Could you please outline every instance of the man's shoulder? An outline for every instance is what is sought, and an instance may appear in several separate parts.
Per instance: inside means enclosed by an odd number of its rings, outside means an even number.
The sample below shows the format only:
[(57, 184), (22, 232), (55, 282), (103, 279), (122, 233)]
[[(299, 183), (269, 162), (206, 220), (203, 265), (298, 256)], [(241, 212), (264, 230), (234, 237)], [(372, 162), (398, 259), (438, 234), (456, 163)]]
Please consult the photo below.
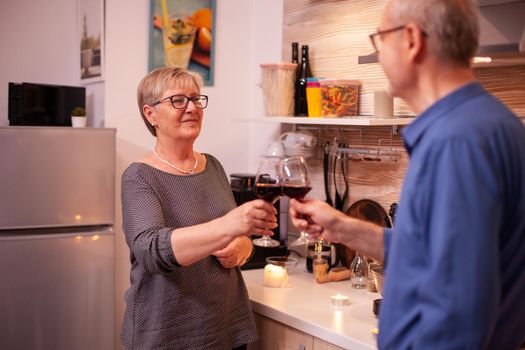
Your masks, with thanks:
[(444, 136), (449, 137), (455, 135), (466, 137), (470, 136), (475, 137), (479, 137), (492, 134), (496, 130), (510, 126), (517, 133), (525, 133), (525, 130), (519, 119), (512, 111), (493, 95), (487, 92), (484, 92), (471, 98), (450, 111), (449, 117), (442, 120), (440, 124), (436, 126)]
[(483, 93), (468, 101), (460, 108), (469, 114), (475, 114), (480, 122), (485, 122), (498, 121), (513, 118), (513, 119), (517, 118), (514, 112), (510, 110), (507, 106), (491, 93), (484, 91)]

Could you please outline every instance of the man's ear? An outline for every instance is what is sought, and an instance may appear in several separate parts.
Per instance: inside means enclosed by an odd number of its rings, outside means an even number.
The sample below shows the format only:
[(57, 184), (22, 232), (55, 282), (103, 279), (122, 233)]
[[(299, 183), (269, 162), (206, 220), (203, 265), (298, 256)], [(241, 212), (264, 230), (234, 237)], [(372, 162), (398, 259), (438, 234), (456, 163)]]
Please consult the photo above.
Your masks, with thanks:
[(410, 23), (406, 25), (405, 34), (406, 46), (409, 56), (409, 60), (415, 62), (419, 62), (426, 50), (426, 36), (422, 30), (414, 23)]

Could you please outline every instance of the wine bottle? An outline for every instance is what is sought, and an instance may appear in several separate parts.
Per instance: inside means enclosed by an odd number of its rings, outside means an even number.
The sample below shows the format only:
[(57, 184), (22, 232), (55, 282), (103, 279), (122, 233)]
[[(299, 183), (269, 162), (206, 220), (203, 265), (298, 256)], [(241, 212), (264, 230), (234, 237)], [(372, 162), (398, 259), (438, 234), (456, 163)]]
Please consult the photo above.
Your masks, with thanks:
[(291, 62), (297, 64), (299, 64), (298, 55), (298, 42), (292, 42), (292, 55)]
[(295, 109), (294, 111), (296, 116), (308, 116), (308, 111), (307, 105), (306, 92), (307, 78), (313, 76), (311, 70), (309, 62), (309, 50), (308, 45), (302, 45), (301, 50), (301, 63), (295, 86)]
[(294, 77), (294, 106), (293, 112), (295, 116), (296, 114), (296, 107), (297, 93), (296, 88), (299, 71), (299, 59), (298, 46), (298, 42), (292, 42), (292, 47), (291, 62), (297, 65), (296, 66)]

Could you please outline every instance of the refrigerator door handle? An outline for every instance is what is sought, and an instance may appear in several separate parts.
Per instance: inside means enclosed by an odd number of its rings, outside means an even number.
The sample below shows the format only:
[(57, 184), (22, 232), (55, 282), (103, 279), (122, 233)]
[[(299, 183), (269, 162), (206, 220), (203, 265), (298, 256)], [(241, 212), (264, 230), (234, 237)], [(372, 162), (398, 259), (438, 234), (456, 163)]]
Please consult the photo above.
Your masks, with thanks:
[(115, 230), (113, 226), (97, 226), (95, 227), (82, 227), (62, 229), (57, 228), (53, 229), (47, 229), (31, 230), (30, 232), (27, 230), (0, 231), (0, 241), (23, 240), (47, 239), (52, 238), (65, 238), (74, 237), (80, 239), (86, 237), (92, 237), (93, 241), (103, 236), (115, 235)]

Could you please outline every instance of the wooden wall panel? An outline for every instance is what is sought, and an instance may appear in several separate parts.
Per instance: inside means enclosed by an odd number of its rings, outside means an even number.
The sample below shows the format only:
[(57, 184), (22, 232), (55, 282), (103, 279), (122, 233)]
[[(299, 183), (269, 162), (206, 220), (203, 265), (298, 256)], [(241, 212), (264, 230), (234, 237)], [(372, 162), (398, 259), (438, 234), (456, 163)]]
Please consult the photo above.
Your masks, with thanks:
[[(370, 54), (373, 50), (369, 40), (368, 35), (376, 30), (386, 0), (284, 0), (283, 42), (282, 60), (289, 61), (291, 56), (291, 43), (295, 41), (310, 46), (310, 61), (314, 77), (359, 79), (362, 83), (362, 90), (360, 96), (360, 115), (373, 115), (373, 90), (387, 88), (387, 80), (378, 64), (358, 64), (358, 56)], [(387, 209), (390, 203), (399, 199), (400, 190), (408, 159), (401, 142), (399, 135), (395, 135), (396, 147), (400, 155), (396, 161), (369, 162), (353, 163), (349, 164), (350, 173), (348, 177), (351, 185), (351, 203), (362, 198), (375, 199)], [(525, 65), (508, 67), (475, 68), (476, 76), (486, 88), (500, 99), (519, 115), (525, 116)], [(324, 199), (321, 153), (320, 146), (316, 156), (307, 160), (313, 171), (314, 187), (311, 196)], [(410, 109), (401, 99), (394, 99), (394, 114), (399, 115), (413, 115)], [(372, 136), (372, 144), (381, 138), (388, 137), (388, 130), (382, 129), (373, 134), (377, 127), (366, 128)], [(341, 134), (332, 130), (322, 135), (323, 140), (335, 137), (341, 138)], [(290, 130), (290, 126), (283, 125), (282, 131)], [(338, 182), (342, 185), (342, 178), (338, 175)]]
[[(366, 198), (377, 201), (386, 209), (394, 202), (398, 201), (399, 193), (408, 161), (408, 157), (403, 147), (400, 133), (402, 129), (398, 130), (397, 134), (392, 134), (392, 127), (357, 128), (322, 126), (317, 127), (298, 125), (297, 130), (307, 130), (315, 135), (318, 140), (318, 145), (313, 157), (307, 159), (311, 173), (314, 186), (310, 194), (311, 198), (325, 199), (323, 168), (323, 151), (325, 143), (330, 141), (345, 142), (350, 149), (363, 149), (372, 151), (372, 153), (364, 156), (374, 159), (378, 158), (379, 160), (362, 161), (356, 156), (347, 161), (347, 179), (349, 183), (349, 199), (346, 204), (345, 208), (359, 199)], [(335, 198), (333, 157), (335, 153), (331, 153), (329, 168), (329, 179), (331, 198)], [(339, 165), (337, 166), (335, 180), (341, 196), (346, 186)], [(283, 126), (282, 131), (288, 131), (291, 127)], [(379, 139), (382, 143), (379, 148)]]
[[(300, 0), (284, 0), (283, 46), (283, 60), (290, 60), (291, 54), (291, 43), (297, 41), (300, 45), (308, 43), (310, 50), (310, 62), (314, 76), (328, 78), (345, 78), (362, 80), (359, 111), (360, 115), (373, 115), (373, 90), (378, 89), (386, 89), (387, 81), (381, 68), (378, 64), (358, 64), (358, 56), (370, 54), (373, 50), (368, 35), (374, 32), (379, 25), (381, 13), (386, 0), (346, 0), (324, 1)], [(404, 115), (413, 114), (405, 103), (399, 99), (395, 99), (394, 108), (395, 113)]]
[(485, 88), (513, 110), (519, 116), (525, 117), (525, 65), (518, 66), (501, 67), (487, 68), (483, 68), (475, 69), (476, 78), (482, 83)]
[[(387, 88), (387, 80), (379, 64), (358, 64), (358, 56), (370, 54), (373, 50), (368, 35), (374, 32), (379, 24), (382, 10), (387, 0), (334, 0), (330, 1), (314, 0), (284, 0), (283, 46), (283, 60), (291, 60), (291, 43), (295, 41), (301, 44), (308, 44), (310, 48), (310, 62), (314, 76), (329, 78), (343, 78), (358, 79), (362, 81), (362, 89), (360, 97), (360, 115), (373, 115), (373, 90)], [(507, 67), (475, 68), (476, 76), (487, 89), (492, 92), (519, 115), (525, 116), (525, 64)], [(395, 98), (394, 113), (400, 115), (410, 115), (414, 114), (402, 100)]]

